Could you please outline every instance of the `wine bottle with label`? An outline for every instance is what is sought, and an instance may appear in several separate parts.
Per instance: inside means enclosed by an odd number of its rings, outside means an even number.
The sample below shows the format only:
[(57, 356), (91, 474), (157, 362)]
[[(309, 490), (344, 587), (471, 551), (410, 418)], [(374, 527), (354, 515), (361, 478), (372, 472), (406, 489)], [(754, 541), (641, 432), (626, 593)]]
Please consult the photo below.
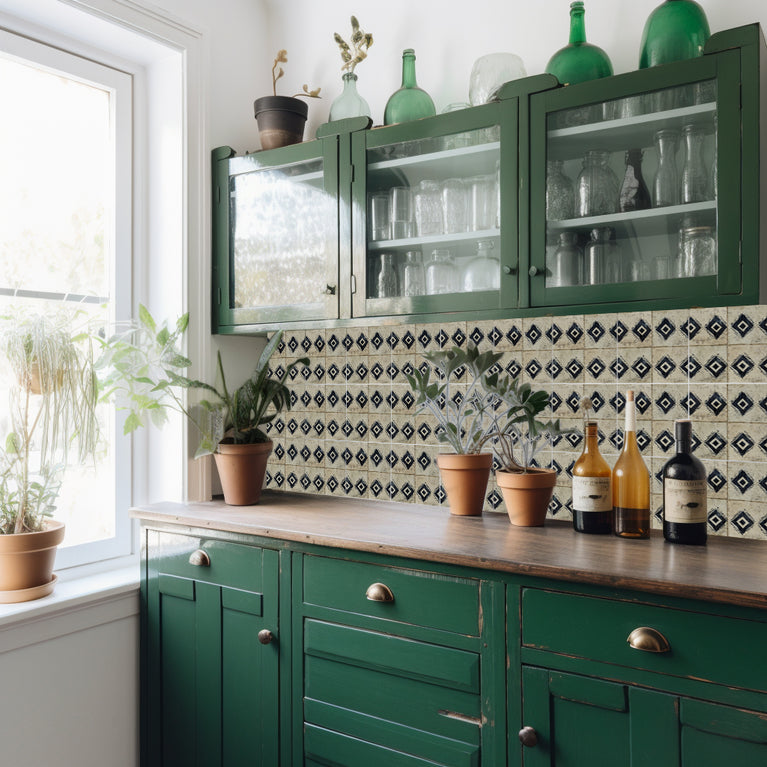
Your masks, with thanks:
[(598, 440), (598, 430), (596, 421), (587, 421), (585, 425), (585, 440), (582, 454), (573, 465), (572, 474), (572, 503), (573, 525), (575, 530), (584, 533), (605, 534), (612, 532), (612, 514), (613, 510), (611, 486), (611, 469), (599, 451)]
[(684, 419), (675, 421), (676, 453), (663, 467), (663, 533), (666, 540), (673, 543), (704, 545), (707, 539), (707, 494), (706, 473), (703, 463), (696, 457), (692, 455), (692, 426), (690, 420)]
[(636, 437), (636, 410), (633, 391), (629, 390), (626, 395), (625, 416), (625, 427), (622, 451), (615, 464), (612, 474), (613, 504), (613, 527), (615, 535), (626, 538), (644, 539), (649, 538), (650, 528), (650, 476), (639, 449)]

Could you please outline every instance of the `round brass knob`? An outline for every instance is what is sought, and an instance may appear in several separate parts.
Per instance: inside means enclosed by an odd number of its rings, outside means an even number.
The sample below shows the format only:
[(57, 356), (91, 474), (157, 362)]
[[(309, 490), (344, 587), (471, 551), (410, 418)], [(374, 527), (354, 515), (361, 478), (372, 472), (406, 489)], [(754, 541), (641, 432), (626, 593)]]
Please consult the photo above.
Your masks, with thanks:
[(538, 275), (539, 273), (539, 269), (538, 267), (533, 265), (532, 267), (531, 265), (528, 272), (529, 276), (534, 277)]
[(373, 583), (368, 588), (366, 592), (366, 598), (371, 601), (389, 603), (395, 602), (395, 599), (393, 593), (389, 587), (382, 583)]
[(198, 549), (191, 554), (189, 558), (189, 564), (202, 567), (209, 567), (211, 564), (210, 556), (204, 549)]
[(533, 727), (525, 726), (518, 732), (519, 739), (522, 745), (526, 747), (533, 747), (537, 745), (538, 741), (537, 734)]
[(260, 643), (264, 645), (268, 645), (274, 640), (274, 636), (270, 630), (266, 629), (262, 629), (257, 636)]
[(638, 627), (629, 634), (627, 641), (632, 649), (655, 653), (662, 653), (669, 652), (671, 648), (669, 643), (665, 636), (659, 631), (653, 628), (647, 627)]

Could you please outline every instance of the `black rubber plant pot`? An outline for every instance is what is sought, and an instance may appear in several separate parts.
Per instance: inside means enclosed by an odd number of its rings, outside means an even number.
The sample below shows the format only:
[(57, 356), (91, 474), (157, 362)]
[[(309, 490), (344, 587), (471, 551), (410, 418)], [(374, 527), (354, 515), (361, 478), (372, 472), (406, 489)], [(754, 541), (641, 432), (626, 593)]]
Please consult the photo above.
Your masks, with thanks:
[(265, 150), (302, 142), (308, 107), (307, 103), (297, 98), (280, 96), (268, 96), (256, 99), (254, 103), (255, 116), (258, 126), (261, 147)]

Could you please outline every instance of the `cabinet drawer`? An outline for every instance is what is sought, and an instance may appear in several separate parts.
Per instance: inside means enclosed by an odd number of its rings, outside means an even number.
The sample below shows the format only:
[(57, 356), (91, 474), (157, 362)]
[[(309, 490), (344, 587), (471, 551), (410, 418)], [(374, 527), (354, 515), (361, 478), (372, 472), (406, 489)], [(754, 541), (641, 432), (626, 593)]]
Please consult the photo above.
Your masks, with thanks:
[(263, 592), (263, 550), (256, 547), (212, 539), (149, 530), (146, 535), (152, 567), (158, 574), (176, 576), (250, 591)]
[[(758, 662), (767, 644), (767, 624), (763, 623), (665, 607), (532, 589), (524, 589), (522, 606), (522, 647), (638, 669), (752, 690), (767, 691), (767, 665)], [(670, 646), (667, 652), (652, 652), (632, 648), (627, 641), (630, 633), (640, 627), (648, 627), (661, 633)]]
[[(304, 561), (303, 600), (305, 604), (326, 607), (346, 612), (421, 626), (477, 637), (480, 631), (479, 588), (478, 581), (426, 572), (311, 556), (305, 556)], [(367, 596), (369, 588), (376, 583), (385, 585), (391, 593), (392, 601), (374, 601)]]

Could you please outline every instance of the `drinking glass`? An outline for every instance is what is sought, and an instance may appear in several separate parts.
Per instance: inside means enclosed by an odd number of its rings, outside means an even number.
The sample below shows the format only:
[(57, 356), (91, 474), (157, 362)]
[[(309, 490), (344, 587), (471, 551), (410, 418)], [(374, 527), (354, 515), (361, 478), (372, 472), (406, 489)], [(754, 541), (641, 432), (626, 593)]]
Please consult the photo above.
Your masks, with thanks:
[(392, 239), (399, 239), (411, 237), (413, 228), (413, 203), (411, 189), (408, 187), (399, 186), (390, 188), (390, 201), (391, 235)]
[(423, 180), (419, 184), (415, 192), (414, 204), (415, 210), (416, 234), (420, 237), (442, 234), (443, 229), (443, 221), (441, 191), (438, 183), (431, 180)]
[(481, 175), (469, 179), (470, 190), (469, 207), (469, 230), (474, 231), (481, 231), (493, 228), (496, 220), (496, 202), (497, 198), (495, 186), (495, 180), (493, 175)]
[(370, 239), (373, 241), (388, 240), (390, 237), (390, 201), (388, 192), (381, 192), (370, 195)]
[(461, 178), (449, 178), (442, 183), (442, 215), (444, 232), (448, 234), (464, 232), (468, 230), (468, 215), (467, 186)]

